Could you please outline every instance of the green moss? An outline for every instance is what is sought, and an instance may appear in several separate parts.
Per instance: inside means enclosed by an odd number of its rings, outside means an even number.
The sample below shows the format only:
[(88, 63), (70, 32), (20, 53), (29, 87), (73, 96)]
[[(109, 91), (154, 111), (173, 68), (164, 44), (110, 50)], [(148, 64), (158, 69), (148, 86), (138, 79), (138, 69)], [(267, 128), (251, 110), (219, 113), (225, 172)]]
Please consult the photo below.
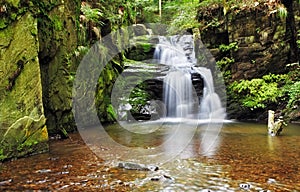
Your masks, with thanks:
[(6, 154), (5, 156), (4, 153), (3, 149), (0, 149), (0, 161), (2, 161), (7, 158)]
[(152, 48), (152, 44), (148, 43), (145, 43), (141, 44), (143, 48), (144, 52), (150, 52)]
[(7, 0), (7, 2), (11, 4), (15, 7), (18, 7), (20, 2), (20, 0)]
[(6, 18), (2, 18), (1, 20), (0, 18), (0, 29), (3, 29), (7, 27), (7, 23), (5, 19)]
[(29, 150), (29, 151), (33, 151), (31, 150), (30, 149), (31, 148), (33, 148), (33, 146), (38, 144), (40, 142), (36, 141), (27, 141), (23, 143), (18, 146), (17, 149), (19, 152), (23, 151), (27, 148), (29, 148)]
[[(2, 151), (1, 160), (8, 158), (24, 156), (28, 154), (47, 150), (47, 143), (48, 137), (47, 130), (45, 126), (45, 118), (43, 114), (42, 93), (40, 71), (38, 60), (38, 51), (39, 49), (37, 39), (33, 34), (37, 34), (37, 19), (29, 12), (17, 18), (14, 24), (0, 31), (0, 37), (6, 37), (4, 38), (0, 38), (0, 43), (2, 46), (0, 64), (0, 70), (7, 74), (5, 77), (0, 79), (0, 85), (1, 93), (4, 92), (0, 99), (0, 109), (1, 113), (0, 118), (1, 125), (0, 138), (0, 148)], [(12, 78), (13, 77), (14, 83), (10, 84)], [(9, 85), (10, 89), (5, 88)], [(22, 63), (22, 67), (20, 67), (20, 63)]]
[(63, 24), (59, 17), (55, 15), (56, 16), (52, 17), (51, 21), (52, 21), (54, 29), (58, 31), (62, 31), (63, 29)]
[(12, 13), (10, 16), (11, 19), (14, 20), (17, 18), (17, 14), (16, 13)]

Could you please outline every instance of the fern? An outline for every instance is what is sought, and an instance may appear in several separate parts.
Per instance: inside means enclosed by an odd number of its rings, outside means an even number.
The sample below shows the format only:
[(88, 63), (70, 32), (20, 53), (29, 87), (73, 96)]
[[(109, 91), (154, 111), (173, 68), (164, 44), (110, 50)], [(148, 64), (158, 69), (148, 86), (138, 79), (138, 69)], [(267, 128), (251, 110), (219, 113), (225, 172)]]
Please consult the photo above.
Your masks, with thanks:
[(102, 25), (103, 23), (99, 21), (100, 17), (104, 14), (99, 10), (101, 9), (95, 8), (91, 8), (89, 5), (85, 4), (86, 5), (82, 5), (81, 10), (85, 17), (86, 17), (87, 21), (91, 21), (96, 23), (98, 22)]
[(268, 103), (278, 101), (276, 100), (282, 96), (283, 96), (283, 90), (277, 85), (281, 82), (286, 78), (287, 78), (287, 75), (282, 75), (268, 74), (270, 75), (266, 75), (261, 78), (257, 78), (250, 80), (242, 80), (238, 82), (234, 82), (230, 87), (231, 90), (236, 93), (238, 99), (242, 104), (242, 105), (251, 109), (261, 108), (265, 108), (266, 107)]
[(287, 9), (283, 6), (285, 5), (280, 5), (282, 4), (278, 5), (277, 12), (278, 10), (278, 14), (281, 19), (285, 19), (286, 18), (288, 14)]

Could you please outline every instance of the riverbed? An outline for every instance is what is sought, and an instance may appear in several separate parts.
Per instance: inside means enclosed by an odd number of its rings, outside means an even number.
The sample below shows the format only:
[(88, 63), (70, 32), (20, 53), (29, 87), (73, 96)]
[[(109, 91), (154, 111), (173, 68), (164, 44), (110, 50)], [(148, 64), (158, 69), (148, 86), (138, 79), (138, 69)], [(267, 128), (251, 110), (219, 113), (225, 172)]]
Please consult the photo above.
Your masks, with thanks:
[[(78, 133), (70, 134), (70, 139), (49, 141), (50, 149), (48, 153), (40, 154), (11, 161), (0, 164), (0, 191), (24, 191), (28, 190), (59, 191), (241, 191), (245, 190), (254, 191), (300, 191), (300, 124), (291, 124), (285, 128), (280, 136), (273, 137), (267, 136), (266, 124), (233, 122), (226, 122), (216, 137), (214, 149), (207, 153), (201, 153), (201, 140), (199, 136), (204, 131), (201, 127), (197, 129), (192, 138), (181, 152), (175, 156), (162, 163), (154, 162), (154, 166), (158, 166), (158, 170), (130, 170), (118, 167), (118, 163), (122, 158), (111, 159), (117, 154), (121, 155), (126, 152), (121, 149), (100, 144), (92, 145)], [(127, 133), (126, 139), (135, 142), (123, 143), (127, 148), (139, 146), (144, 149), (152, 148), (161, 145), (169, 128), (165, 127), (160, 130), (155, 130), (147, 140), (140, 140), (133, 135), (129, 137)], [(126, 134), (120, 130), (120, 126), (116, 124), (104, 127), (113, 139), (119, 143)], [(101, 131), (97, 128), (89, 132), (91, 139), (95, 136), (94, 131)], [(128, 150), (126, 155), (128, 162)], [(133, 153), (131, 159), (135, 158)], [(148, 164), (146, 158), (144, 163)], [(100, 143), (102, 138), (98, 138)]]

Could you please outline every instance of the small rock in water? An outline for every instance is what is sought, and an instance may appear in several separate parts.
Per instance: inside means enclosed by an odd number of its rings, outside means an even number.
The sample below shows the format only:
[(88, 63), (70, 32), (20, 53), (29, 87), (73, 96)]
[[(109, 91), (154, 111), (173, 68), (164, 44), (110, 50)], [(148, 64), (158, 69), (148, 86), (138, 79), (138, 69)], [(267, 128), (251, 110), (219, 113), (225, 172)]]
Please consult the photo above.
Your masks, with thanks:
[(48, 160), (55, 161), (59, 159), (59, 157), (49, 157)]
[(62, 136), (58, 134), (55, 135), (50, 137), (49, 139), (52, 140), (61, 140), (62, 138)]
[(69, 187), (71, 185), (65, 185), (61, 187), (56, 190), (62, 190)]
[(155, 176), (150, 179), (152, 181), (159, 181), (161, 178), (161, 176)]
[(158, 166), (151, 165), (147, 167), (149, 168), (148, 169), (151, 171), (158, 171), (159, 170)]
[(167, 182), (171, 182), (169, 181), (173, 182), (174, 180), (175, 179), (170, 176), (163, 174), (165, 175), (157, 175), (150, 178), (151, 181), (156, 181)]
[(49, 169), (40, 169), (42, 170), (37, 170), (36, 173), (48, 173), (52, 171)]
[(6, 185), (12, 182), (12, 179), (8, 179), (10, 180), (1, 181), (0, 183), (0, 187), (2, 185)]
[(247, 183), (241, 183), (243, 184), (239, 184), (239, 186), (241, 189), (248, 190), (251, 188), (251, 185)]
[(271, 184), (272, 183), (276, 183), (276, 180), (272, 178), (269, 178), (267, 182), (267, 183)]
[(69, 165), (64, 165), (63, 168), (65, 169), (73, 167), (74, 166), (67, 164)]
[(127, 169), (130, 170), (134, 170), (149, 171), (157, 171), (159, 168), (156, 166), (152, 165), (148, 166), (143, 164), (141, 164), (130, 162), (119, 162), (118, 167), (121, 168)]
[(163, 175), (163, 177), (167, 179), (174, 180), (173, 178), (167, 175)]

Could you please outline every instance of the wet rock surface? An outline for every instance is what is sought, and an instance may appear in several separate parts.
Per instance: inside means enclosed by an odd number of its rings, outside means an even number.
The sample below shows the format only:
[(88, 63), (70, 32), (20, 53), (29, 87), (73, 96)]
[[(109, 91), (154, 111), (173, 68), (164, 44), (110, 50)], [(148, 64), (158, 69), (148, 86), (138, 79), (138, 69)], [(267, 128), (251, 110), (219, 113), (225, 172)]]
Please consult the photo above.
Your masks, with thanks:
[(147, 165), (141, 164), (130, 162), (119, 162), (118, 165), (119, 168), (122, 168), (130, 170), (134, 170), (149, 171), (155, 171), (159, 170), (159, 167), (158, 167), (154, 165)]

